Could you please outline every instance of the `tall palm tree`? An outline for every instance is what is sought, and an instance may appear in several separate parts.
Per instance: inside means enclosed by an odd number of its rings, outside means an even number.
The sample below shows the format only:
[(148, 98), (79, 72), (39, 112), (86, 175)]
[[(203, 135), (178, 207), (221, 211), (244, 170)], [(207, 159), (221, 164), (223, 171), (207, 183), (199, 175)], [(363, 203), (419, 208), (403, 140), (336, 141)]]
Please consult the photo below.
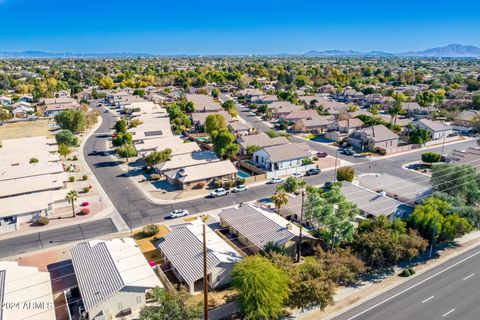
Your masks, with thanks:
[(302, 200), (301, 203), (300, 224), (299, 240), (297, 244), (297, 262), (299, 262), (301, 258), (301, 249), (302, 241), (303, 221), (303, 215), (304, 201), (305, 191), (306, 181), (302, 178), (298, 183), (298, 185), (301, 191)]
[(73, 190), (72, 190), (67, 193), (66, 198), (68, 201), (68, 203), (71, 203), (72, 207), (72, 212), (74, 218), (76, 216), (74, 204), (75, 202), (78, 198), (78, 192)]
[(280, 210), (281, 206), (286, 205), (288, 202), (288, 196), (286, 192), (284, 190), (280, 189), (278, 190), (277, 190), (275, 194), (271, 196), (271, 199), (275, 206), (277, 210), (277, 213), (280, 214)]

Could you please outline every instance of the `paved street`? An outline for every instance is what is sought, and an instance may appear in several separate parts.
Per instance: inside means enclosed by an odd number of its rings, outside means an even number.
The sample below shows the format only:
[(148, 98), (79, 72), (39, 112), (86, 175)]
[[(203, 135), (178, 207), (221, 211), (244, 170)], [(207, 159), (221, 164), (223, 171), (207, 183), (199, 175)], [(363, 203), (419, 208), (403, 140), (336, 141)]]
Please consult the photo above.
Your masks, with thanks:
[(420, 275), (336, 317), (332, 320), (410, 320), (419, 319), (423, 320), (444, 319), (467, 320), (478, 320), (480, 316), (480, 248), (475, 248), (464, 253), (451, 260), (440, 265), (427, 272)]

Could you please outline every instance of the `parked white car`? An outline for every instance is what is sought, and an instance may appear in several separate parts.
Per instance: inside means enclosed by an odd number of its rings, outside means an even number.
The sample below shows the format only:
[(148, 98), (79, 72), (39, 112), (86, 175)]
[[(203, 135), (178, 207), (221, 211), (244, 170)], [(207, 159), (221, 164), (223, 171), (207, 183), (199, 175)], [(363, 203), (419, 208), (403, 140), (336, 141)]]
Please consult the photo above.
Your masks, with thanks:
[(176, 218), (187, 216), (190, 213), (186, 210), (180, 209), (176, 209), (171, 212), (170, 211), (169, 217), (173, 219)]
[(210, 197), (214, 198), (227, 195), (230, 193), (229, 191), (224, 189), (225, 188), (219, 188), (217, 189), (216, 189), (209, 194), (209, 198)]
[(235, 193), (240, 192), (248, 190), (247, 189), (246, 185), (242, 185), (244, 184), (240, 185), (239, 185), (233, 188), (232, 187), (232, 192)]
[(284, 181), (284, 179), (279, 177), (275, 177), (271, 178), (268, 182), (268, 184), (270, 184), (283, 183)]

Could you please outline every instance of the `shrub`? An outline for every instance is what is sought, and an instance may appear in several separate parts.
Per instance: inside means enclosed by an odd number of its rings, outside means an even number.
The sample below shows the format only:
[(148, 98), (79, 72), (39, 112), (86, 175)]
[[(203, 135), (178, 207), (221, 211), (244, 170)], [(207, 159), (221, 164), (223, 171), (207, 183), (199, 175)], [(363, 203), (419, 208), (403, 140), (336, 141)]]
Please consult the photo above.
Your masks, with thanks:
[(404, 277), (408, 277), (412, 275), (410, 271), (410, 269), (404, 269), (400, 274), (400, 276)]
[(246, 180), (245, 178), (238, 177), (236, 181), (237, 185), (240, 185), (245, 184)]
[(222, 183), (223, 184), (221, 180), (216, 180), (214, 181), (214, 185), (217, 189), (218, 188), (222, 187)]
[(36, 158), (31, 158), (29, 162), (31, 164), (37, 163), (40, 161)]
[(411, 275), (414, 275), (416, 273), (414, 269), (412, 268), (410, 268), (408, 269)]
[(338, 169), (337, 174), (337, 180), (340, 181), (345, 181), (352, 182), (354, 178), (355, 172), (354, 168), (348, 166), (346, 167), (342, 167)]
[(75, 181), (75, 177), (74, 176), (70, 176), (69, 178), (69, 182), (74, 182)]
[(83, 193), (88, 193), (90, 189), (89, 187), (85, 187), (82, 189)]
[(43, 226), (44, 226), (49, 224), (49, 219), (47, 217), (43, 216), (42, 216), (38, 218), (37, 223), (38, 225)]
[(421, 154), (421, 158), (423, 162), (428, 163), (430, 164), (439, 162), (441, 159), (441, 155), (437, 153), (428, 152)]
[(86, 175), (84, 175), (82, 176), (83, 180), (87, 180), (88, 178), (88, 176)]
[(233, 187), (234, 183), (234, 181), (232, 180), (227, 180), (229, 181), (225, 181), (224, 184), (224, 188), (229, 189)]
[(196, 189), (203, 189), (205, 186), (205, 182), (199, 182), (198, 184), (197, 182)]
[(90, 209), (88, 208), (82, 208), (81, 210), (81, 214), (84, 215), (88, 215), (90, 213)]
[(387, 153), (385, 149), (381, 148), (378, 148), (374, 151), (380, 155), (386, 155), (386, 153)]
[(161, 176), (158, 174), (151, 174), (150, 176), (150, 180), (152, 181), (156, 181), (160, 180)]
[(159, 228), (158, 226), (154, 224), (152, 224), (144, 226), (142, 230), (142, 234), (146, 237), (150, 237), (155, 235), (159, 232)]

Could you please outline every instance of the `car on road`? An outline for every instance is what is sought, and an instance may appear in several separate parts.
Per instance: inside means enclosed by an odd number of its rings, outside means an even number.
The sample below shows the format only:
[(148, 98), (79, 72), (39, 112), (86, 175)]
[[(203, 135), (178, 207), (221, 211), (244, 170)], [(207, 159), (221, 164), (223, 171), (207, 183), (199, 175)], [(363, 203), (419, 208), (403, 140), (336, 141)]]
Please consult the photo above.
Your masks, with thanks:
[(307, 170), (305, 175), (308, 176), (316, 175), (320, 173), (322, 171), (319, 169), (314, 168)]
[(325, 152), (317, 152), (316, 155), (318, 158), (324, 158), (328, 156), (329, 155)]
[(355, 158), (366, 158), (366, 155), (362, 154), (355, 153), (353, 156)]
[(85, 201), (81, 203), (80, 206), (83, 207), (90, 205), (89, 204), (89, 202)]
[(240, 185), (239, 185), (231, 189), (232, 192), (234, 193), (243, 192), (241, 191), (246, 191), (247, 189), (246, 185), (242, 184)]
[(346, 149), (342, 149), (341, 153), (345, 154), (346, 155), (354, 155), (357, 153), (352, 149), (348, 148)]
[(95, 150), (94, 150), (89, 154), (92, 155), (97, 155), (98, 152)]
[(186, 216), (190, 213), (186, 210), (182, 209), (176, 209), (169, 213), (169, 217), (172, 219)]
[(284, 179), (279, 177), (274, 177), (272, 178), (266, 183), (271, 184), (283, 183), (284, 181)]
[(223, 188), (218, 188), (213, 191), (209, 193), (209, 197), (213, 198), (217, 198), (218, 197), (227, 195), (231, 192)]
[(303, 174), (298, 172), (291, 174), (292, 177), (299, 179), (303, 177)]
[(327, 181), (326, 183), (325, 181), (324, 187), (328, 189), (332, 187), (333, 186), (333, 182), (331, 181)]

